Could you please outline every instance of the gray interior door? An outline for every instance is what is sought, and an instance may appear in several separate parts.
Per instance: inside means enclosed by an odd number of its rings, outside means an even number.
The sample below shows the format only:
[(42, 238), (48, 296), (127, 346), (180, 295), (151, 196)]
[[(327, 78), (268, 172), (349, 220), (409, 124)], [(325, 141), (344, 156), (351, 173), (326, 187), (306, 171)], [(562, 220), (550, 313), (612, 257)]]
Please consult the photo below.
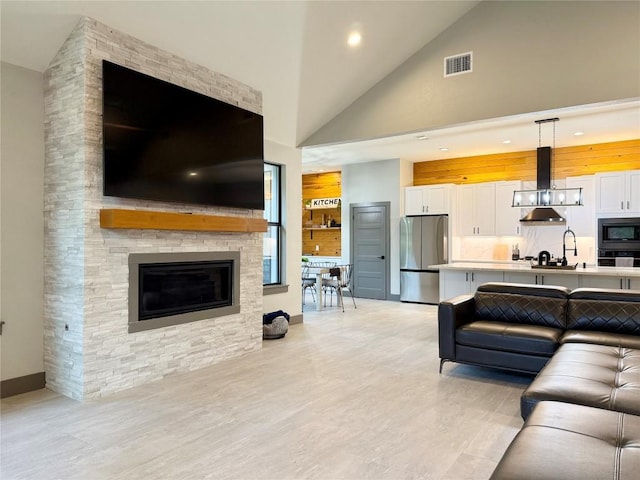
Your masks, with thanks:
[(385, 202), (367, 205), (352, 205), (351, 210), (351, 235), (352, 255), (354, 267), (354, 289), (356, 297), (376, 299), (386, 299), (389, 291), (389, 244), (390, 240), (389, 227), (389, 204)]

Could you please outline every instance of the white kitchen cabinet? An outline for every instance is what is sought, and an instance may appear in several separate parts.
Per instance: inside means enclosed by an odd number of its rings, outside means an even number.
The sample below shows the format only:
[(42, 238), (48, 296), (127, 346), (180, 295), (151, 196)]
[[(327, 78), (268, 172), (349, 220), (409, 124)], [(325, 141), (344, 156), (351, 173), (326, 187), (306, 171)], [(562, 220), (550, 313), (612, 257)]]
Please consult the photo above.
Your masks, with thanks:
[(603, 213), (610, 214), (640, 214), (640, 170), (632, 170), (634, 171), (610, 172), (596, 174), (596, 211), (599, 215)]
[(405, 215), (450, 214), (451, 206), (451, 193), (453, 188), (453, 184), (439, 184), (441, 185), (423, 186), (413, 186), (405, 188)]
[(585, 237), (594, 237), (596, 230), (595, 224), (596, 224), (595, 206), (596, 200), (596, 178), (593, 174), (588, 176), (566, 177), (566, 188), (582, 188), (583, 205), (567, 207), (566, 212), (566, 225), (573, 230), (576, 236)]
[(457, 270), (440, 270), (440, 300), (452, 298), (458, 295), (475, 293), (478, 286), (484, 283), (491, 282), (502, 282), (505, 274), (501, 271), (481, 271), (471, 270), (467, 271)]
[(512, 207), (513, 197), (514, 191), (523, 189), (520, 181), (503, 181), (495, 183), (495, 236), (521, 236), (521, 225), (520, 221), (521, 215), (521, 209)]
[(495, 189), (495, 183), (481, 183), (479, 184), (462, 185), (457, 188), (458, 222), (458, 233), (463, 236), (491, 236), (495, 235), (496, 214)]
[(597, 275), (586, 275), (582, 277), (582, 287), (593, 288), (606, 288), (611, 289), (634, 290), (640, 290), (640, 277), (609, 276)]
[(580, 288), (580, 276), (575, 274), (561, 274), (555, 273), (551, 274), (538, 270), (539, 271), (515, 272), (505, 272), (504, 276), (506, 282), (539, 285), (563, 286), (570, 289)]

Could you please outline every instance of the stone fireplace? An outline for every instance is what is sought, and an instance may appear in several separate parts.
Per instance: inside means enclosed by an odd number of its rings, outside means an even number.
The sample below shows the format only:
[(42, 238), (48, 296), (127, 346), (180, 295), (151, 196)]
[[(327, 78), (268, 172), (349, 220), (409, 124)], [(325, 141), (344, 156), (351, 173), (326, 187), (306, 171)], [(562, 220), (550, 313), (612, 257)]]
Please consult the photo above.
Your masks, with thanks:
[[(191, 231), (135, 228), (111, 229), (101, 228), (99, 216), (102, 209), (119, 208), (233, 217), (262, 218), (263, 211), (151, 202), (102, 196), (102, 99), (101, 64), (105, 59), (261, 114), (261, 94), (246, 85), (154, 47), (85, 17), (63, 45), (45, 73), (45, 278), (44, 319), (46, 387), (75, 399), (90, 399), (160, 379), (170, 374), (194, 370), (259, 349), (262, 341), (262, 234), (250, 232)], [(203, 318), (130, 332), (130, 258), (151, 255), (162, 259), (164, 255), (207, 256), (213, 253), (237, 259), (238, 285), (233, 291), (233, 306), (221, 306), (223, 314), (200, 314)]]

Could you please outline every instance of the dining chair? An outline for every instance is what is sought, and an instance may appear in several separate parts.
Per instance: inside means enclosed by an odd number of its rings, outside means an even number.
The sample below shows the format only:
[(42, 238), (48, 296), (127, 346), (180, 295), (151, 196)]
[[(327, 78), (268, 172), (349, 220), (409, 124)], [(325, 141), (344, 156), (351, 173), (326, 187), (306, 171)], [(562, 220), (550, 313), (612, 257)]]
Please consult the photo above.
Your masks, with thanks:
[[(329, 269), (337, 266), (337, 262), (325, 261), (321, 261), (323, 262), (311, 262), (310, 265), (310, 269), (319, 268)], [(325, 281), (329, 280), (331, 277), (330, 273), (323, 273), (322, 275), (323, 283), (323, 287), (325, 282)]]
[[(308, 262), (309, 267), (310, 271), (310, 277), (314, 277), (315, 275), (314, 269), (326, 269), (336, 267), (337, 262), (329, 261), (319, 261), (315, 262)], [(331, 278), (329, 273), (322, 273), (322, 283), (319, 287), (324, 289), (325, 280), (326, 282)], [(317, 279), (313, 278), (313, 286), (315, 289), (315, 283)], [(326, 296), (325, 298), (324, 304), (326, 307)]]
[[(326, 281), (323, 278), (323, 287), (331, 292), (331, 299), (335, 290), (338, 302), (342, 307), (344, 313), (344, 290), (348, 291), (352, 299), (355, 308), (357, 308), (354, 295), (352, 290), (353, 266), (352, 264), (348, 264), (330, 268), (330, 274), (331, 278)], [(326, 294), (325, 296), (325, 304), (326, 302)]]
[(337, 266), (337, 262), (327, 261), (323, 261), (319, 262), (309, 262), (311, 268), (330, 268), (335, 267)]
[(302, 304), (305, 305), (305, 298), (306, 290), (310, 289), (312, 296), (313, 301), (315, 302), (316, 277), (310, 273), (310, 265), (307, 263), (302, 265)]

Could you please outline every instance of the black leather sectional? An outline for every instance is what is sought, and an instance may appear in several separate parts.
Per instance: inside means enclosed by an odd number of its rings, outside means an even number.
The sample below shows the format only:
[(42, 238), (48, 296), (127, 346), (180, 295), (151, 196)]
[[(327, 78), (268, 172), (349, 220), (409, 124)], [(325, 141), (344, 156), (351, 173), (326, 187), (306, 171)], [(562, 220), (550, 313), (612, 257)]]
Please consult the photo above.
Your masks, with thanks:
[(578, 289), (571, 291), (563, 287), (492, 283), (480, 286), (474, 295), (461, 296), (441, 303), (438, 311), (441, 370), (444, 362), (451, 361), (519, 371), (538, 375), (521, 396), (521, 411), (525, 424), (513, 441), (492, 475), (491, 479), (640, 479), (640, 335), (640, 291), (593, 289)]

